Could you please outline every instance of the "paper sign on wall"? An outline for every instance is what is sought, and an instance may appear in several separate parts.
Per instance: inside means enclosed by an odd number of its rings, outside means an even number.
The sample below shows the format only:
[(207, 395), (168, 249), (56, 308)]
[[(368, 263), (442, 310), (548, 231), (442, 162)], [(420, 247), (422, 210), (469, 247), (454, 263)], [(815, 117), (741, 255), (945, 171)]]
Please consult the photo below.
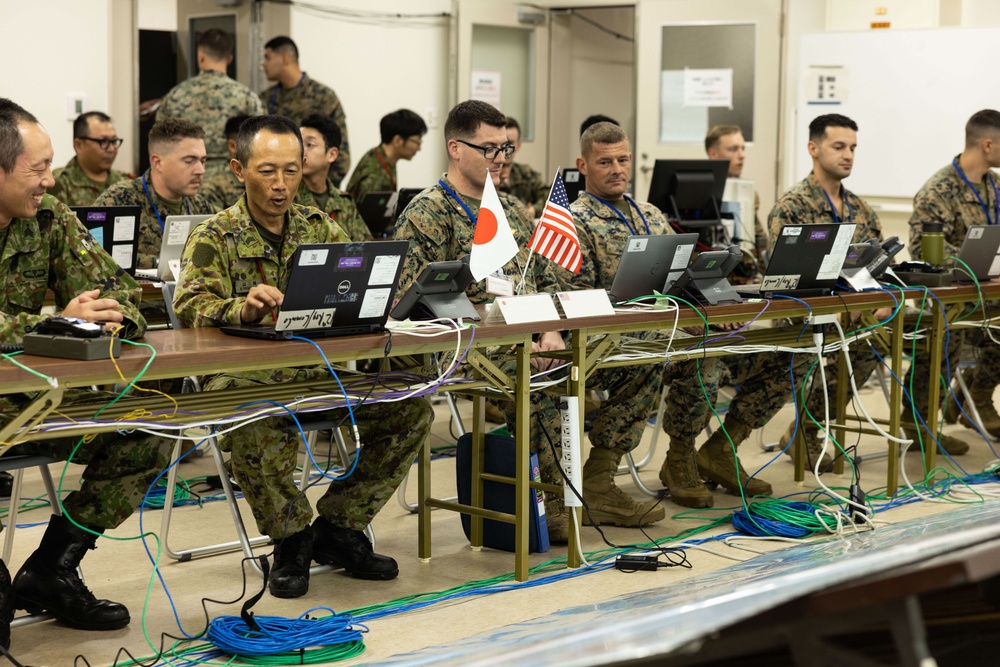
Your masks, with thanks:
[(730, 67), (721, 69), (684, 69), (684, 107), (716, 107), (733, 108), (733, 71)]
[(839, 105), (846, 101), (848, 89), (848, 79), (847, 68), (842, 66), (812, 66), (806, 70), (804, 86), (806, 103), (810, 105)]
[(501, 104), (502, 74), (500, 71), (490, 70), (472, 70), (471, 75), (471, 99), (485, 102), (491, 104), (499, 109)]

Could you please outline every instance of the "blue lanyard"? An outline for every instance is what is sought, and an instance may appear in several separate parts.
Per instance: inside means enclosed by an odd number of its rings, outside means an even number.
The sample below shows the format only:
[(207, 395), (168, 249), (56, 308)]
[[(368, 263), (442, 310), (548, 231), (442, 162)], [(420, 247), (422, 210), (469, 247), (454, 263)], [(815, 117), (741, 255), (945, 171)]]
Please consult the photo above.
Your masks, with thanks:
[(850, 223), (852, 219), (852, 212), (847, 193), (842, 184), (841, 183), (840, 190), (842, 199), (847, 216), (846, 220), (842, 221), (828, 193), (821, 187), (822, 190), (830, 206), (833, 217), (836, 223), (847, 222), (845, 223)]
[[(274, 114), (277, 107), (277, 98), (279, 91), (282, 87), (280, 81), (275, 87), (272, 93), (268, 106), (268, 110), (269, 114)], [(305, 72), (303, 72), (299, 80), (293, 89), (302, 84), (305, 76)]]
[[(143, 174), (141, 181), (148, 200), (153, 210), (155, 216), (162, 232), (164, 229), (164, 222), (147, 185), (146, 175)], [(185, 197), (184, 200), (185, 201), (188, 215), (192, 213), (190, 200)]]
[(465, 203), (443, 179), (439, 179), (438, 184), (458, 203), (468, 216), (473, 227), (474, 228), (476, 224), (476, 218)]
[(1000, 194), (995, 181), (991, 173), (987, 170), (987, 179), (991, 185), (994, 193), (994, 217), (991, 221), (989, 208), (978, 189), (968, 178), (960, 167), (958, 161), (958, 157), (953, 160), (953, 166), (962, 179), (975, 194), (983, 210), (988, 225), (994, 225), (1000, 222)]
[[(591, 193), (586, 193), (609, 207), (613, 211), (614, 211), (628, 229), (632, 235), (637, 235), (637, 233), (623, 213), (611, 202)], [(646, 219), (635, 201), (627, 195), (623, 195), (628, 204), (637, 212), (645, 227), (647, 235), (653, 235)]]

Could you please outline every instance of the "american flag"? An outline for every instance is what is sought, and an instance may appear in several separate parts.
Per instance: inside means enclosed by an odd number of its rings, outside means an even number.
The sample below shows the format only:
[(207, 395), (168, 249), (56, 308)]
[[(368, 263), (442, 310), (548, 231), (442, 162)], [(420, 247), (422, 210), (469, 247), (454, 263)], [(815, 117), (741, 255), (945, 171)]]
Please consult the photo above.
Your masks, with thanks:
[(557, 171), (547, 202), (529, 244), (529, 248), (575, 274), (580, 272), (582, 262), (581, 248), (569, 206), (568, 198), (562, 178)]

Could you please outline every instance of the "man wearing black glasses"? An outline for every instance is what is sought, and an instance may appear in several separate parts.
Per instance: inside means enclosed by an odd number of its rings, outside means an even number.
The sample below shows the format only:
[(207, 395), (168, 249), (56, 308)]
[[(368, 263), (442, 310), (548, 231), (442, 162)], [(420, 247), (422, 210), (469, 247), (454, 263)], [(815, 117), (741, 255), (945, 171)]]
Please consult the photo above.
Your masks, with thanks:
[(49, 192), (60, 201), (70, 206), (89, 206), (110, 186), (134, 177), (129, 174), (112, 168), (123, 140), (118, 137), (111, 118), (101, 111), (90, 111), (77, 116), (73, 125), (73, 144), (75, 155), (64, 167), (54, 171), (55, 185)]

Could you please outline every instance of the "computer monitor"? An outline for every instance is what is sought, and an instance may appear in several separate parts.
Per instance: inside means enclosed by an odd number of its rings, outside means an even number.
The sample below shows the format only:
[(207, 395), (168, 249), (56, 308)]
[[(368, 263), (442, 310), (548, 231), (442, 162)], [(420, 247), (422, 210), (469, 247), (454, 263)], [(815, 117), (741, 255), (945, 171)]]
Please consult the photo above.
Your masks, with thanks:
[(563, 179), (568, 199), (571, 203), (577, 199), (581, 191), (585, 190), (585, 177), (580, 173), (578, 169), (572, 168), (564, 168), (562, 174)]
[(705, 159), (701, 160), (656, 160), (649, 192), (648, 201), (657, 207), (670, 219), (686, 230), (697, 230), (721, 226), (720, 206), (728, 173), (729, 160), (722, 159), (714, 160)]

